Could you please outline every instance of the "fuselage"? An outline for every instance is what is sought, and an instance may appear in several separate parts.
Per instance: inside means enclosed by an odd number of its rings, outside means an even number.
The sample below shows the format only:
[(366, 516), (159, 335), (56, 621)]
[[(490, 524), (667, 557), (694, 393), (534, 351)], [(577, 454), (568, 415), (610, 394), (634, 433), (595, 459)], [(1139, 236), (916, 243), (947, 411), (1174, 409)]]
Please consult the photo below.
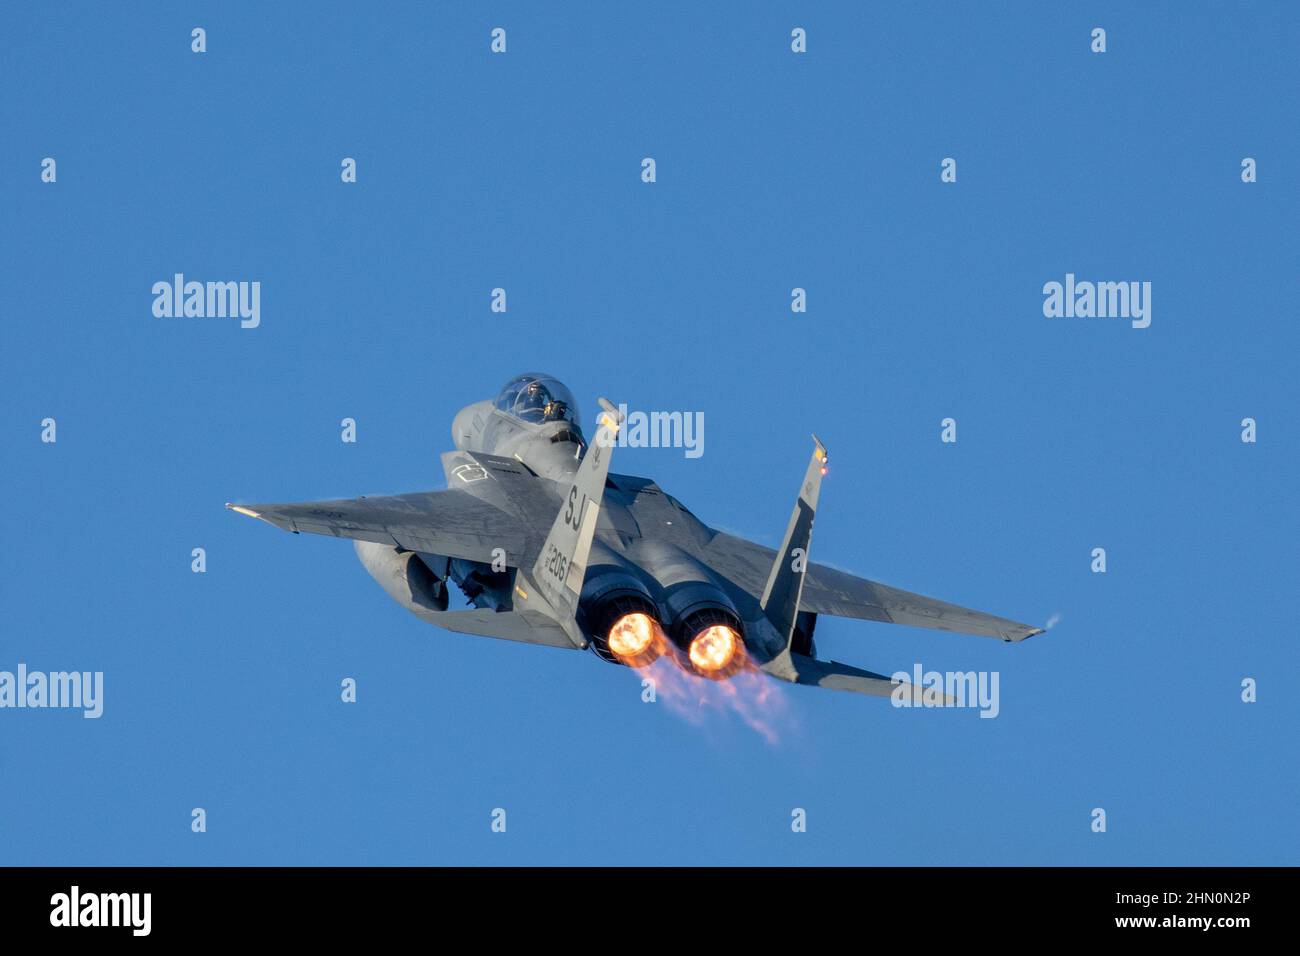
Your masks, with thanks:
[(458, 450), (517, 459), (537, 475), (562, 484), (572, 480), (586, 446), (581, 430), (577, 423), (562, 419), (542, 422), (526, 422), (496, 407), (492, 400), (484, 400), (465, 407), (454, 417), (452, 429), (453, 441)]
[[(706, 623), (733, 628), (738, 635), (747, 631), (752, 651), (764, 652), (768, 649), (754, 646), (768, 636), (762, 627), (746, 628), (741, 619), (753, 614), (747, 594), (736, 593), (691, 554), (691, 546), (707, 540), (714, 533), (676, 500), (648, 481), (612, 474), (605, 489), (582, 590), (578, 627), (599, 655), (609, 658), (606, 639), (614, 610), (640, 607), (683, 643)], [(522, 376), (508, 383), (497, 398), (476, 402), (459, 410), (452, 423), (452, 438), (457, 450), (468, 457), (449, 456), (445, 462), (449, 487), (465, 486), (464, 461), (479, 455), (517, 461), (559, 510), (588, 447), (574, 403), (562, 384), (542, 376)], [(512, 573), (509, 595), (489, 589), (474, 599), (478, 602), (501, 601), (516, 607), (535, 596), (527, 561)], [(509, 495), (509, 489), (485, 481), (467, 483), (475, 495), (497, 498)], [(499, 475), (518, 486), (517, 476)]]

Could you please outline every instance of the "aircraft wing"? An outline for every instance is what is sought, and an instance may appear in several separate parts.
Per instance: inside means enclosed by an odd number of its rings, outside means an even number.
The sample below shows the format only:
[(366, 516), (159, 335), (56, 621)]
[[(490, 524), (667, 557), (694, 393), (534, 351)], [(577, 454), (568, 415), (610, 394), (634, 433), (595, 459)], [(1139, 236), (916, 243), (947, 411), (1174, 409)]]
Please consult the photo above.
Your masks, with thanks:
[[(1016, 642), (1041, 633), (1043, 629), (888, 586), (822, 565), (809, 563), (799, 604), (800, 611), (892, 623), (996, 638)], [(774, 550), (725, 533), (718, 533), (697, 553), (709, 566), (747, 592), (756, 596), (763, 594), (769, 572), (776, 555)]]
[(376, 496), (302, 503), (226, 504), (227, 508), (265, 521), (293, 534), (303, 532), (375, 542), (421, 552), (488, 563), (493, 562), (493, 549), (504, 549), (508, 565), (519, 566), (526, 545), (523, 530), (517, 517), (467, 492), (456, 489), (389, 496)]

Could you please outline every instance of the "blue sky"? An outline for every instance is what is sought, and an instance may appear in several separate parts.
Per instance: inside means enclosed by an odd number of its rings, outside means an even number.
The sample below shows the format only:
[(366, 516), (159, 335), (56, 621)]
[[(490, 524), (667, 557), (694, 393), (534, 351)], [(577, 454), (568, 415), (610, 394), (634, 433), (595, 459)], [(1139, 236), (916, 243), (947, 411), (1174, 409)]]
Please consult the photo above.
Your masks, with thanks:
[[(8, 8), (2, 43), (0, 198), (5, 211), (0, 366), (5, 622), (0, 628), (0, 669), (104, 671), (105, 714), (0, 710), (0, 864), (1296, 864), (1296, 462), (1296, 7), (1292, 4), (996, 4), (567, 5), (563, 11), (523, 3), (288, 6), (158, 3)], [(614, 470), (652, 476), (709, 523), (777, 544), (816, 430), (832, 450), (812, 556), (878, 580), (1055, 629), (1023, 644), (823, 617), (821, 655), (874, 669), (998, 670), (1002, 713), (896, 711), (885, 700), (783, 687), (776, 747), (725, 714), (699, 728), (641, 700), (636, 675), (583, 656), (452, 635), (424, 625), (386, 598), (343, 541), (283, 534), (224, 511), (226, 500), (282, 501), (436, 489), (455, 411), (528, 368), (564, 379), (592, 419), (599, 394), (638, 408), (705, 412), (705, 454), (625, 448)], [(153, 317), (150, 286), (179, 272), (200, 280), (260, 280), (262, 323)], [(1065, 277), (1152, 282), (1152, 324), (1043, 317), (1041, 287)], [(488, 54), (493, 26), (507, 28), (508, 53)], [(807, 28), (809, 53), (790, 53), (792, 27)], [(958, 443), (939, 442), (940, 419), (958, 420)], [(357, 704), (338, 701), (344, 676), (359, 681)], [(358, 160), (358, 183), (340, 183), (342, 157)], [(358, 421), (358, 443), (339, 442), (341, 418)], [(958, 182), (938, 181), (943, 157), (958, 159)], [(1107, 574), (1089, 572), (1092, 548), (1107, 548)], [(190, 52), (192, 27), (207, 28), (208, 53)], [(1107, 29), (1107, 53), (1088, 51), (1092, 27)], [(790, 313), (794, 286), (808, 289), (808, 313)], [(508, 290), (508, 314), (488, 311), (496, 286)], [(206, 548), (208, 572), (190, 573), (191, 548)], [(1258, 680), (1258, 703), (1240, 702), (1242, 678)], [(1245, 416), (1259, 421), (1258, 443), (1239, 441)], [(190, 832), (191, 808), (207, 810), (208, 833)], [(1107, 809), (1107, 833), (1090, 832), (1091, 808)], [(58, 420), (58, 443), (40, 443), (44, 417)], [(507, 833), (489, 831), (492, 808), (508, 810)], [(1240, 182), (1245, 156), (1257, 158), (1259, 182)], [(57, 159), (57, 183), (39, 181), (44, 156)], [(644, 156), (656, 158), (658, 182), (640, 182)], [(808, 832), (791, 833), (793, 807), (807, 810)]]

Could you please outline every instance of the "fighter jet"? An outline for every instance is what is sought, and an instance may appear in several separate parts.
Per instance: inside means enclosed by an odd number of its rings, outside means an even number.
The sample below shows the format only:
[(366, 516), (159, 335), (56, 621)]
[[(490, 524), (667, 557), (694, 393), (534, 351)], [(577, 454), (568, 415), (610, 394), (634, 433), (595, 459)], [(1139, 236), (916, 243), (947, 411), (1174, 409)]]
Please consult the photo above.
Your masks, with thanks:
[[(814, 630), (822, 614), (1022, 641), (1042, 629), (898, 589), (808, 561), (814, 517), (828, 462), (827, 449), (817, 437), (779, 551), (712, 529), (652, 480), (609, 471), (622, 420), (616, 407), (605, 399), (592, 441), (585, 439), (574, 397), (562, 383), (544, 374), (524, 374), (509, 381), (494, 399), (468, 405), (455, 416), (452, 428), (455, 450), (441, 455), (447, 489), (392, 496), (277, 504), (226, 504), (227, 508), (288, 530), (352, 539), (361, 563), (395, 601), (427, 622), (451, 631), (567, 650), (590, 650), (607, 662), (641, 669), (665, 654), (698, 677), (723, 681), (750, 667), (781, 681), (889, 697), (898, 685), (884, 675), (816, 657)], [(467, 607), (451, 610), (453, 592), (462, 595)]]

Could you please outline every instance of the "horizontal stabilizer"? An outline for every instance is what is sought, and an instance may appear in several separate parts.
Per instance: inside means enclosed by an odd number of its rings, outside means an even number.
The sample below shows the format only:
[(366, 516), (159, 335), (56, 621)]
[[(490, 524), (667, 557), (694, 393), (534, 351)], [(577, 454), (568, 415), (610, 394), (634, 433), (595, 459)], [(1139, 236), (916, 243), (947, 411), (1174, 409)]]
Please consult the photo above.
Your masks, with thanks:
[[(923, 688), (910, 682), (895, 682), (892, 678), (839, 662), (823, 661), (793, 653), (781, 655), (762, 669), (774, 677), (794, 683), (881, 697), (891, 697), (898, 693), (904, 699), (918, 704), (923, 702)], [(951, 704), (955, 699), (931, 689), (928, 693), (933, 704)]]

